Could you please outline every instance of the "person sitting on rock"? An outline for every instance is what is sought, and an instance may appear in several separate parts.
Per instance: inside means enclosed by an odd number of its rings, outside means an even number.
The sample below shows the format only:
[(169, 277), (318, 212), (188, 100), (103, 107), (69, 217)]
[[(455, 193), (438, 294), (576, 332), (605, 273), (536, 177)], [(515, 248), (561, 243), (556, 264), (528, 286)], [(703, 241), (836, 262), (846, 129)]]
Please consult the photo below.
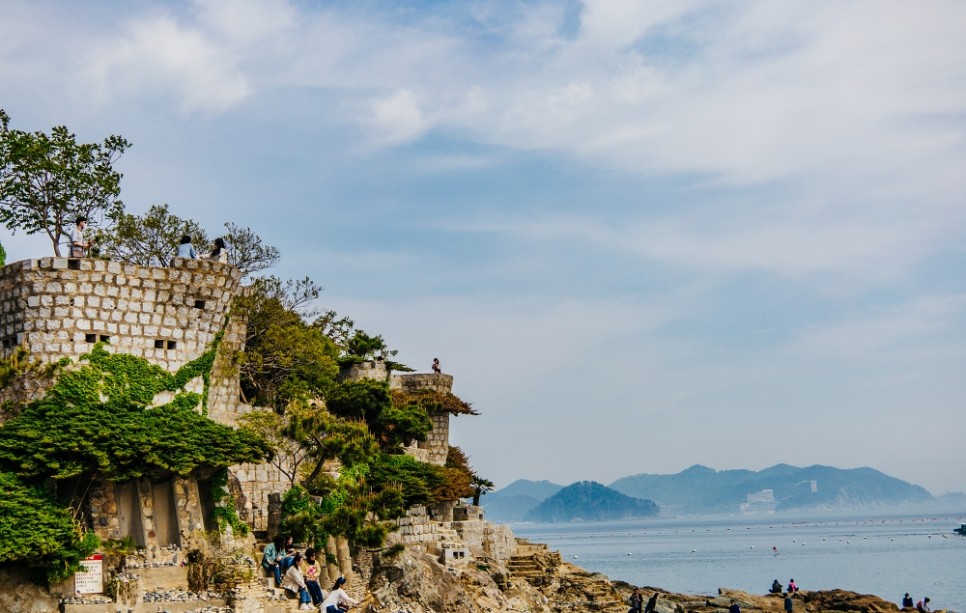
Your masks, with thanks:
[(902, 600), (902, 608), (913, 608), (914, 606), (913, 598), (911, 597), (909, 593), (905, 593), (905, 594)]
[(300, 568), (301, 566), (302, 557), (300, 553), (296, 553), (293, 557), (293, 562), (286, 572), (282, 582), (282, 588), (298, 595), (300, 602), (299, 610), (312, 610), (310, 595)]
[(916, 604), (916, 608), (919, 613), (929, 613), (931, 610), (929, 606), (930, 599), (927, 597), (923, 599), (925, 600), (921, 600)]
[(655, 609), (657, 600), (660, 593), (655, 592), (648, 601), (644, 609), (644, 613), (653, 613)]
[(321, 576), (321, 567), (316, 558), (316, 551), (312, 548), (308, 548), (305, 553), (305, 557), (301, 568), (306, 587), (311, 595), (313, 605), (318, 606), (324, 599), (324, 594), (319, 583), (319, 579)]
[(741, 611), (740, 607), (737, 602), (733, 599), (730, 602), (729, 613), (741, 613)]
[(773, 582), (769, 593), (775, 594), (779, 594), (783, 592), (782, 587), (780, 583), (776, 577)]
[(282, 580), (282, 571), (280, 566), (280, 562), (285, 556), (284, 544), (285, 540), (282, 535), (277, 535), (274, 540), (267, 545), (264, 549), (261, 564), (265, 570), (273, 573), (275, 577), (276, 586), (281, 586)]
[(787, 590), (790, 594), (792, 594), (796, 593), (799, 589), (793, 578), (789, 580), (789, 582)]
[(332, 589), (320, 606), (321, 613), (342, 613), (343, 610), (342, 605), (355, 606), (361, 603), (351, 598), (342, 587), (347, 583), (345, 577), (341, 576), (335, 581)]

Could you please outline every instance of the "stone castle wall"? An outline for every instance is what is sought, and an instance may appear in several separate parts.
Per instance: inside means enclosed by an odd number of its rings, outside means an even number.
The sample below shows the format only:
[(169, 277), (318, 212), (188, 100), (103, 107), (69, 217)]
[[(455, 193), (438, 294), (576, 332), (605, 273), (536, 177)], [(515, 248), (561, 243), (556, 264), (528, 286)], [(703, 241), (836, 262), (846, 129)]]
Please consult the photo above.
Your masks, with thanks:
[[(11, 356), (21, 347), (29, 351), (30, 358), (48, 364), (65, 357), (75, 360), (98, 342), (106, 343), (109, 350), (141, 357), (171, 372), (205, 352), (223, 326), (241, 277), (240, 272), (232, 266), (205, 260), (176, 260), (171, 268), (149, 267), (96, 259), (43, 258), (17, 262), (0, 269), (0, 357)], [(237, 397), (237, 389), (215, 386), (209, 392), (216, 400)], [(213, 383), (228, 386), (238, 382), (230, 377), (213, 378)]]
[[(453, 375), (432, 373), (390, 373), (382, 360), (373, 360), (351, 365), (345, 368), (342, 375), (345, 379), (388, 381), (389, 388), (409, 392), (417, 392), (421, 390), (430, 390), (441, 393), (451, 393), (453, 382)], [(405, 453), (421, 461), (441, 466), (445, 464), (449, 449), (450, 414), (446, 412), (430, 413), (432, 425), (425, 441), (416, 441), (413, 445), (404, 448)]]

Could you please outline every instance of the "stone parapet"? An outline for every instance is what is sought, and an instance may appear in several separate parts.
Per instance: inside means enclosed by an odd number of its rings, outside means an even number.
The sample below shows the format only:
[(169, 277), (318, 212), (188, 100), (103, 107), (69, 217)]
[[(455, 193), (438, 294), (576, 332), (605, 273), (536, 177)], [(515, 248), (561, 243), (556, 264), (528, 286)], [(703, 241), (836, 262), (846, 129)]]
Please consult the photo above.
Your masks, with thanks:
[(205, 260), (175, 260), (172, 268), (150, 267), (97, 259), (43, 258), (17, 262), (0, 269), (0, 356), (8, 356), (23, 346), (33, 358), (45, 362), (53, 362), (65, 357), (75, 359), (89, 351), (94, 343), (105, 342), (115, 351), (141, 357), (171, 372), (203, 353), (222, 327), (241, 277), (240, 272), (233, 266)]

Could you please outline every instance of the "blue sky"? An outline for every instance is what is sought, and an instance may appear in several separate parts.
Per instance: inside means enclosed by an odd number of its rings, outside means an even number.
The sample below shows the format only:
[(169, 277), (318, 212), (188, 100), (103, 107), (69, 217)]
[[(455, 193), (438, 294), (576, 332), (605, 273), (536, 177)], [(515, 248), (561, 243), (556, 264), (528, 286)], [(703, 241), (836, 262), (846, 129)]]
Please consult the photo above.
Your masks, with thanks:
[[(517, 478), (610, 481), (627, 474), (676, 472), (698, 462), (715, 468), (762, 468), (778, 463), (871, 466), (939, 493), (966, 490), (966, 279), (966, 71), (966, 5), (956, 2), (430, 2), (195, 1), (45, 2), (7, 0), (0, 46), (0, 103), (18, 129), (43, 130), (65, 123), (85, 142), (120, 133), (135, 144), (120, 161), (123, 199), (131, 212), (165, 201), (176, 214), (197, 219), (214, 235), (226, 219), (251, 227), (284, 253), (277, 275), (315, 278), (325, 289), (320, 305), (352, 316), (363, 329), (383, 334), (404, 362), (423, 370), (435, 356), (456, 379), (455, 390), (483, 413), (454, 420), (452, 440), (468, 453), (475, 468), (501, 486)], [(49, 254), (45, 239), (0, 231), (10, 261)]]

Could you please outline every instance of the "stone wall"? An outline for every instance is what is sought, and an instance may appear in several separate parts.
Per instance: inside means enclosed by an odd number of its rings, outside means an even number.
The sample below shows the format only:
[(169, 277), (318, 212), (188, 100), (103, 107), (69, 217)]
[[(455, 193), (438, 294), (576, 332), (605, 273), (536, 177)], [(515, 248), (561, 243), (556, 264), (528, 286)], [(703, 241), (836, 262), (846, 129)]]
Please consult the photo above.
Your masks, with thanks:
[[(171, 268), (149, 267), (97, 259), (42, 258), (17, 262), (0, 269), (0, 357), (12, 356), (20, 346), (28, 351), (30, 359), (48, 363), (67, 357), (73, 360), (90, 351), (94, 343), (103, 342), (113, 351), (141, 357), (171, 372), (205, 352), (225, 323), (233, 297), (238, 288), (241, 274), (234, 266), (203, 260), (176, 260)], [(237, 373), (234, 382), (230, 377), (214, 378), (210, 396), (217, 402), (237, 396)], [(30, 391), (13, 386), (6, 392), (28, 397)]]

